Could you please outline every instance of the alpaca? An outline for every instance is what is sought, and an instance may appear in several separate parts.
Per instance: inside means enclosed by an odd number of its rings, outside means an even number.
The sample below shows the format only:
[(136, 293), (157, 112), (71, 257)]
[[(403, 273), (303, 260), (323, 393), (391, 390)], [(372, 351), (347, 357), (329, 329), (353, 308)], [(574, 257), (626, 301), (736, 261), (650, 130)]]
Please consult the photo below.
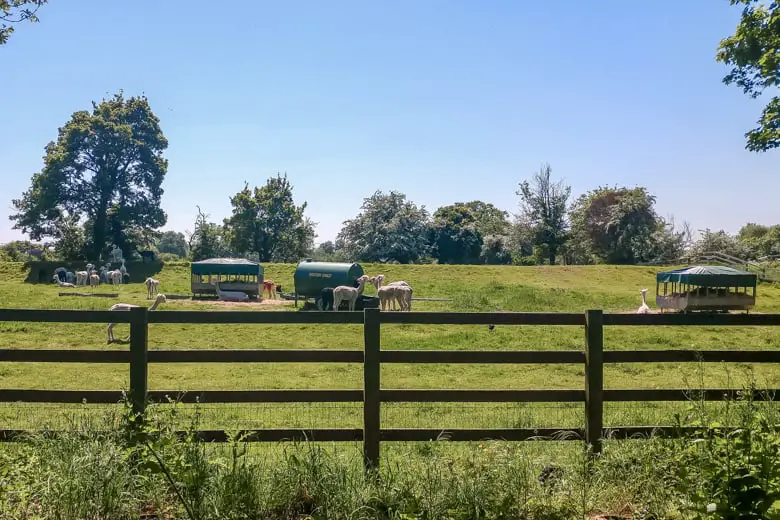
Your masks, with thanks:
[(333, 304), (334, 298), (333, 293), (334, 289), (331, 287), (326, 287), (322, 289), (318, 303), (320, 310), (324, 310), (333, 309)]
[(88, 280), (88, 275), (87, 271), (78, 271), (75, 273), (76, 279), (76, 285), (86, 285)]
[[(153, 278), (149, 277), (144, 282), (147, 288), (147, 299), (153, 299), (154, 295), (159, 293), (159, 287), (160, 281)], [(119, 273), (119, 274), (121, 278), (121, 273)]]
[(92, 273), (89, 277), (89, 283), (90, 287), (94, 289), (95, 287), (99, 286), (100, 282), (100, 278), (98, 274)]
[[(131, 304), (121, 303), (113, 304), (109, 309), (109, 311), (128, 311), (139, 306)], [(153, 304), (149, 307), (148, 311), (153, 311), (162, 303), (166, 303), (166, 296), (163, 294), (158, 294)], [(107, 328), (108, 342), (109, 344), (115, 341), (113, 331), (114, 323), (109, 323)]]
[(269, 299), (276, 299), (277, 295), (276, 289), (276, 285), (273, 281), (269, 280), (265, 280), (263, 283), (264, 291), (264, 295), (267, 291)]
[(62, 281), (58, 282), (58, 286), (64, 288), (72, 288), (76, 286), (72, 283), (66, 282), (60, 282)]
[(120, 271), (116, 270), (110, 270), (112, 271), (107, 271), (106, 276), (109, 281), (115, 286), (121, 285), (122, 279), (122, 275)]
[(646, 302), (646, 294), (648, 291), (648, 289), (643, 289), (640, 291), (642, 298), (642, 303), (641, 305), (636, 312), (638, 314), (649, 314), (652, 312)]
[[(404, 303), (401, 310), (403, 310), (403, 306), (405, 305), (407, 310), (411, 310), (411, 301), (413, 289), (406, 281), (399, 281), (388, 283), (387, 287), (409, 287), (409, 292), (404, 291), (402, 294), (404, 298)], [(373, 285), (377, 288), (377, 292), (379, 292), (386, 275), (380, 274), (370, 279)], [(396, 299), (393, 299), (393, 310), (396, 310)]]
[(379, 287), (377, 290), (377, 294), (379, 298), (381, 310), (383, 311), (388, 310), (390, 304), (396, 302), (396, 291), (397, 287), (391, 286), (386, 286), (384, 287)]
[(75, 284), (75, 276), (73, 272), (67, 271), (65, 274), (65, 281), (66, 283)]
[(221, 290), (219, 282), (216, 285), (216, 291), (218, 296), (220, 300), (225, 301), (237, 301), (241, 302), (246, 301), (249, 299), (248, 295), (244, 292), (240, 291), (225, 291)]
[(411, 298), (412, 290), (410, 286), (406, 285), (400, 285), (394, 286), (389, 284), (388, 287), (393, 287), (395, 290), (395, 297), (399, 305), (401, 311), (410, 311), (411, 307)]
[(344, 301), (348, 302), (349, 311), (354, 311), (356, 303), (358, 298), (363, 292), (365, 285), (369, 280), (369, 276), (363, 275), (355, 281), (359, 284), (357, 288), (348, 286), (338, 286), (333, 291), (333, 310), (338, 311), (341, 303)]

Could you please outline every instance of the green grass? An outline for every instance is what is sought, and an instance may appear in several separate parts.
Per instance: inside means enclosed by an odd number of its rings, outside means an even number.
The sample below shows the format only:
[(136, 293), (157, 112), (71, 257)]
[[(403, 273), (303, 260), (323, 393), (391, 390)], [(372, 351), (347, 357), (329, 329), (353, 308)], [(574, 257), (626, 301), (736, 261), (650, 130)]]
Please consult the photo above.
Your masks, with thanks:
[[(368, 274), (385, 273), (388, 280), (406, 279), (420, 297), (452, 298), (454, 302), (415, 302), (413, 310), (454, 311), (583, 312), (597, 307), (609, 312), (632, 312), (639, 304), (639, 289), (654, 287), (655, 268), (611, 266), (559, 267), (440, 266), (365, 265)], [(362, 388), (362, 367), (356, 364), (161, 364), (149, 366), (150, 388), (168, 390), (294, 388)], [(151, 349), (306, 348), (361, 349), (363, 340), (361, 325), (226, 325), (152, 324), (149, 339)], [(536, 350), (583, 349), (584, 327), (542, 326), (498, 326), (492, 335), (484, 326), (383, 325), (382, 349)], [(550, 389), (583, 388), (584, 371), (582, 365), (384, 365), (381, 370), (383, 388), (546, 388)], [(582, 405), (554, 404), (433, 404), (383, 404), (383, 427), (443, 427), (582, 426)], [(605, 369), (606, 388), (734, 387), (749, 377), (765, 387), (776, 387), (780, 377), (780, 367), (769, 365), (670, 364), (646, 363), (609, 365)], [(780, 333), (768, 327), (608, 327), (605, 332), (605, 349), (779, 349)], [(228, 405), (207, 407), (204, 413), (210, 427), (359, 427), (361, 407), (350, 404), (292, 404), (288, 405)], [(0, 388), (116, 389), (127, 388), (128, 368), (123, 365), (0, 363)], [(105, 309), (117, 301), (148, 305), (143, 284), (122, 285), (120, 299), (60, 297), (56, 286), (21, 283), (28, 276), (23, 264), (0, 263), (0, 308)], [(0, 323), (0, 348), (128, 348), (105, 343), (105, 324)], [(606, 425), (664, 423), (681, 405), (658, 403), (607, 403)], [(250, 312), (294, 312), (293, 304), (225, 306), (219, 303), (182, 300), (165, 303), (164, 309), (243, 310)], [(167, 263), (158, 275), (163, 293), (189, 293), (189, 265)], [(32, 424), (43, 406), (0, 406), (0, 418), (13, 424)], [(780, 288), (761, 284), (756, 312), (780, 312)], [(294, 265), (266, 265), (266, 276), (291, 291)], [(127, 335), (128, 325), (117, 325), (116, 337)]]

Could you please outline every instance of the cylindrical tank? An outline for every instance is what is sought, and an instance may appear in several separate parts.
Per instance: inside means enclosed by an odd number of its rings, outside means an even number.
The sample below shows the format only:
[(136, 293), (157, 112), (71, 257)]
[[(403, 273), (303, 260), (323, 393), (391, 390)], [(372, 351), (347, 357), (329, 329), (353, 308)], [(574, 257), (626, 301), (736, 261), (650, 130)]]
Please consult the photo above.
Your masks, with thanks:
[(365, 274), (363, 269), (358, 263), (344, 263), (316, 262), (306, 259), (298, 264), (294, 276), (295, 293), (300, 298), (318, 298), (322, 290), (327, 287), (334, 288), (341, 285), (354, 286), (355, 280)]

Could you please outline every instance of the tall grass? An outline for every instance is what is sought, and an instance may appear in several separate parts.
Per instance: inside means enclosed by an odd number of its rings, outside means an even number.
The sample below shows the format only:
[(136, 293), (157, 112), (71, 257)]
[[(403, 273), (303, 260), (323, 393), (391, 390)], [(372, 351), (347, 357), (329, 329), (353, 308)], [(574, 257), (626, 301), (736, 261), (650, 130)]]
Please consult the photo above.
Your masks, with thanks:
[[(78, 415), (61, 435), (34, 434), (0, 451), (0, 514), (1, 518), (80, 519), (181, 518), (201, 519), (510, 519), (573, 519), (607, 513), (633, 519), (694, 518), (737, 518), (710, 513), (740, 507), (763, 514), (738, 518), (769, 518), (775, 500), (780, 500), (779, 415), (776, 403), (757, 403), (747, 397), (730, 403), (727, 418), (692, 400), (678, 424), (701, 427), (687, 438), (606, 441), (603, 454), (590, 460), (578, 442), (512, 443), (496, 442), (451, 444), (446, 442), (408, 443), (386, 448), (381, 466), (375, 474), (364, 474), (359, 450), (312, 443), (292, 443), (277, 447), (255, 447), (237, 438), (224, 445), (199, 444), (190, 433), (199, 427), (198, 415), (191, 416), (188, 436), (178, 437), (173, 431), (182, 424), (177, 405), (151, 407), (143, 424), (133, 421), (127, 409), (98, 415)], [(725, 419), (741, 433), (714, 433), (708, 428)], [(746, 474), (756, 476), (742, 491), (735, 483)]]

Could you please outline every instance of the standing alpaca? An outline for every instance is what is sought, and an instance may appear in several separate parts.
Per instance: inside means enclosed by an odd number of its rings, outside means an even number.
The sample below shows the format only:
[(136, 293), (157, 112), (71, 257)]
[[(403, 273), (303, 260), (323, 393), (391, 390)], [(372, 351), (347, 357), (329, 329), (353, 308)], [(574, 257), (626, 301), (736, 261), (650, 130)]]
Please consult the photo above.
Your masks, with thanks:
[(87, 271), (78, 271), (75, 273), (76, 277), (76, 285), (86, 285), (88, 280), (88, 275)]
[(648, 289), (643, 289), (640, 291), (642, 298), (642, 303), (641, 305), (636, 312), (638, 314), (649, 314), (652, 312), (646, 302), (646, 294), (648, 291)]
[[(149, 276), (144, 282), (146, 286), (147, 290), (147, 299), (153, 299), (154, 295), (159, 293), (159, 284), (160, 284), (159, 280), (154, 279)], [(121, 273), (119, 273), (120, 279), (121, 277)]]
[(267, 291), (269, 299), (276, 299), (277, 295), (276, 290), (276, 285), (273, 281), (269, 280), (263, 281), (264, 295)]
[(333, 304), (334, 298), (333, 293), (334, 289), (331, 287), (326, 287), (321, 290), (320, 297), (318, 300), (318, 306), (320, 310), (324, 311), (329, 309), (333, 309)]
[[(121, 303), (113, 304), (109, 309), (109, 311), (128, 311), (139, 306), (131, 304)], [(149, 311), (153, 311), (162, 303), (166, 302), (166, 296), (163, 294), (158, 294), (156, 299), (153, 304), (149, 307)], [(109, 344), (115, 341), (113, 331), (114, 323), (109, 323), (107, 328), (108, 342)]]
[(121, 285), (122, 280), (122, 275), (120, 271), (116, 270), (106, 271), (107, 280), (111, 282), (115, 286)]
[(348, 303), (349, 311), (354, 311), (356, 303), (358, 298), (363, 292), (365, 285), (369, 280), (369, 276), (363, 275), (355, 281), (359, 284), (357, 288), (348, 286), (339, 286), (333, 289), (333, 310), (338, 311), (341, 304), (344, 300)]
[(401, 311), (410, 311), (411, 307), (411, 300), (412, 290), (410, 286), (406, 285), (400, 285), (394, 286), (389, 284), (388, 287), (393, 287), (395, 290), (395, 298), (399, 305)]
[[(402, 293), (404, 300), (401, 310), (403, 310), (404, 304), (407, 310), (411, 310), (411, 301), (413, 289), (407, 282), (403, 281), (394, 282), (388, 283), (387, 287), (408, 287), (409, 291), (405, 291)], [(380, 274), (370, 279), (377, 289), (378, 294), (386, 275)], [(396, 304), (397, 296), (393, 301), (393, 310), (396, 310)]]
[(65, 281), (66, 283), (75, 284), (75, 276), (73, 272), (69, 271), (68, 270), (65, 274)]
[(92, 289), (100, 285), (100, 279), (99, 275), (93, 272), (89, 277), (89, 284)]
[(391, 303), (395, 303), (397, 299), (396, 294), (397, 287), (391, 286), (387, 286), (383, 287), (379, 287), (377, 290), (377, 296), (379, 297), (380, 305), (382, 311), (389, 310)]

